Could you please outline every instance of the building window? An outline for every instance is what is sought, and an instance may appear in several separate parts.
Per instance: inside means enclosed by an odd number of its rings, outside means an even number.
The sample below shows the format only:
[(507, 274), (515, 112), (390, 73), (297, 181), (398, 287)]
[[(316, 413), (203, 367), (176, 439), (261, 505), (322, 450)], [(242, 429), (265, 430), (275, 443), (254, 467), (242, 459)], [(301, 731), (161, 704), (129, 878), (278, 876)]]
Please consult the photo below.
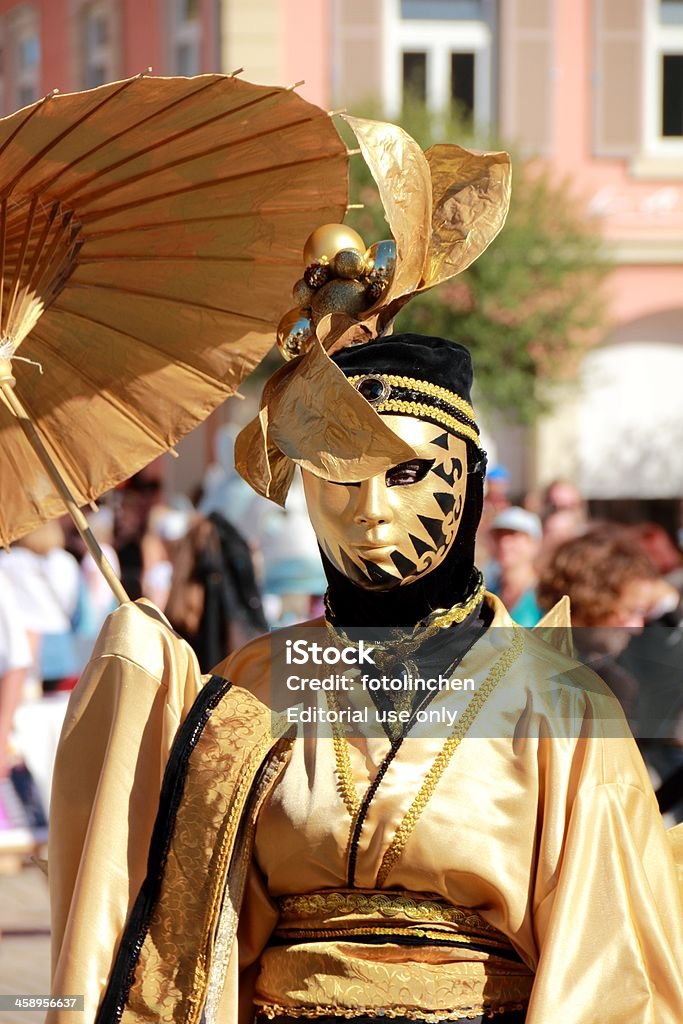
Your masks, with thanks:
[(451, 102), (458, 112), (467, 120), (471, 120), (474, 115), (475, 103), (475, 54), (470, 52), (451, 53)]
[(494, 69), (493, 53), (494, 45), (496, 4), (490, 0), (387, 0), (388, 22), (386, 29), (388, 63), (384, 86), (384, 105), (389, 116), (397, 116), (406, 102), (423, 102), (433, 113), (445, 113), (456, 108), (465, 119), (472, 119), (479, 129), (486, 131), (493, 123)]
[(81, 12), (81, 25), (83, 82), (84, 88), (93, 88), (115, 79), (113, 37), (110, 5), (104, 2), (87, 5)]
[(40, 95), (40, 73), (41, 55), (37, 13), (33, 7), (27, 5), (19, 8), (13, 14), (9, 23), (12, 60), (12, 75), (13, 107), (17, 109), (35, 102)]
[(680, 155), (683, 138), (683, 0), (645, 0), (644, 10), (645, 16), (643, 39), (644, 71), (643, 100), (643, 152), (653, 156)]
[(426, 19), (435, 20), (480, 20), (485, 16), (483, 10), (484, 0), (401, 0), (401, 18), (420, 20)]
[(683, 0), (660, 0), (659, 19), (661, 24), (668, 25), (683, 25)]
[(415, 102), (425, 104), (427, 97), (427, 54), (423, 52), (404, 52), (402, 56), (402, 77), (404, 102)]
[(169, 5), (170, 11), (170, 70), (172, 74), (191, 77), (201, 72), (201, 35), (200, 4), (199, 0), (171, 0)]
[(683, 54), (663, 54), (662, 59), (662, 116), (661, 129), (663, 137), (674, 137), (683, 138)]

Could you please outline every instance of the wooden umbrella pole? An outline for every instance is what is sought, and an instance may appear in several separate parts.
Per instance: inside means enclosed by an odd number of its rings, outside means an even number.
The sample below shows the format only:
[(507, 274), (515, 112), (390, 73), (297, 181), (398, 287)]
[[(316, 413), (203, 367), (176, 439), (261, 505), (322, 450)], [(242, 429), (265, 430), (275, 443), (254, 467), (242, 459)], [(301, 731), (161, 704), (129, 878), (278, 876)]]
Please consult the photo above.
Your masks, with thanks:
[(92, 532), (85, 517), (47, 450), (34, 424), (13, 388), (12, 378), (0, 379), (0, 389), (5, 400), (61, 497), (81, 537), (119, 603), (128, 601), (129, 597)]

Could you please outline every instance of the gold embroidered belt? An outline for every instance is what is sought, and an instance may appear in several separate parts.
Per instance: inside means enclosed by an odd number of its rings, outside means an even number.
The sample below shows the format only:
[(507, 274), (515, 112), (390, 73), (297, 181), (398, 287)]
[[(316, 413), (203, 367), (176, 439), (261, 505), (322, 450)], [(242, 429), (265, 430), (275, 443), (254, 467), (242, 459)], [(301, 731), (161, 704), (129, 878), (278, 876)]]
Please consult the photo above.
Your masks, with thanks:
[(525, 1009), (534, 977), (505, 936), (474, 911), (452, 905), (436, 896), (400, 891), (328, 890), (279, 898), (280, 921), (262, 958), (255, 999), (258, 1016), (270, 1018), (363, 1017), (386, 1016), (428, 1021), (452, 1020)]

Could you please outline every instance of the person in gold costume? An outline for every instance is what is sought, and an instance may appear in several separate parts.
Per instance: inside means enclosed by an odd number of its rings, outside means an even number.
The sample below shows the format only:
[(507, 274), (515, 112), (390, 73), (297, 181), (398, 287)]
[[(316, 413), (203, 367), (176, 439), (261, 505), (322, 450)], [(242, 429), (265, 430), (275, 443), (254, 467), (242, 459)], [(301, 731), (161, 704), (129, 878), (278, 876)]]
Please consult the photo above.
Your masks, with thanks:
[[(410, 1021), (430, 1023), (496, 1020), (503, 1024), (678, 1024), (683, 1018), (683, 922), (674, 859), (642, 760), (611, 692), (547, 634), (517, 628), (498, 599), (486, 592), (473, 558), (486, 462), (471, 401), (472, 368), (468, 351), (450, 340), (412, 335), (361, 337), (353, 324), (325, 349), (317, 341), (269, 386), (259, 427), (247, 428), (236, 454), (243, 471), (262, 491), (285, 492), (295, 463), (303, 467), (305, 492), (329, 584), (324, 618), (253, 641), (226, 660), (200, 688), (193, 654), (149, 604), (125, 604), (111, 616), (72, 698), (56, 762), (49, 866), (52, 892), (54, 992), (84, 992), (87, 1019), (103, 1024), (163, 1021), (196, 1024)], [(300, 641), (351, 659), (346, 685), (291, 693), (291, 652)], [(367, 664), (368, 674), (400, 682), (374, 690), (361, 685)], [(67, 1024), (83, 1016), (56, 1009), (47, 1020)], [(445, 686), (410, 685), (438, 678)], [(297, 678), (313, 677), (310, 661)]]

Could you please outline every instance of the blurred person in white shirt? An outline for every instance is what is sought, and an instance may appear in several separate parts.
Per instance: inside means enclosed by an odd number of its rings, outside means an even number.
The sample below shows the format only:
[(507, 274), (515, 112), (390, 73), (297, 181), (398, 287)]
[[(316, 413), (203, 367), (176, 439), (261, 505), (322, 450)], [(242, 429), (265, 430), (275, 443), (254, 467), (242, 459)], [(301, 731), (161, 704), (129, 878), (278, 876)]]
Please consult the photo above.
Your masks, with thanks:
[(10, 737), (15, 711), (22, 697), (23, 686), (27, 672), (32, 662), (32, 655), (27, 634), (17, 613), (17, 604), (10, 580), (0, 572), (0, 779), (5, 778), (11, 766)]

